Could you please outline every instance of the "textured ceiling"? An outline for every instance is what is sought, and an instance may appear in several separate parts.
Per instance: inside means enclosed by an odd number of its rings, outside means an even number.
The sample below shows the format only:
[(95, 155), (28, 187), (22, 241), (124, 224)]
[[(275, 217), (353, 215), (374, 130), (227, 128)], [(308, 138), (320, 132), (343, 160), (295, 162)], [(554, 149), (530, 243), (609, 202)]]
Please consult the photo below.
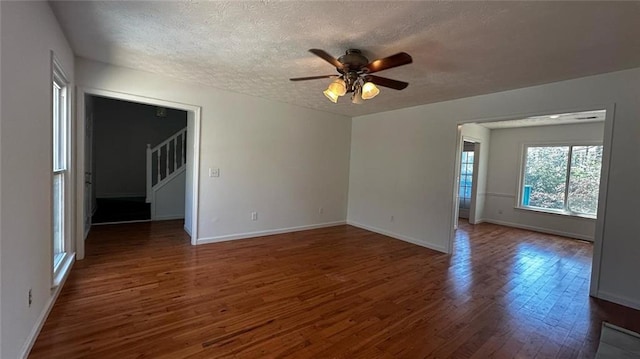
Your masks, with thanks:
[(555, 114), (542, 116), (534, 116), (522, 119), (518, 119), (492, 122), (479, 123), (477, 124), (490, 129), (519, 128), (524, 127), (544, 126), (555, 125), (560, 125), (595, 122), (604, 122), (605, 120), (606, 110), (598, 110), (596, 111), (589, 111), (574, 113)]
[[(55, 1), (51, 4), (77, 56), (173, 77), (182, 80), (349, 116), (354, 116), (568, 79), (640, 66), (640, 2), (290, 2), (213, 2)], [(335, 68), (308, 52), (309, 48), (321, 48), (338, 58), (347, 48), (360, 48), (370, 60), (403, 51), (413, 55), (413, 64), (381, 72), (377, 75), (410, 82), (409, 87), (402, 91), (383, 88), (379, 96), (360, 105), (351, 104), (346, 95), (336, 104), (331, 103), (322, 95), (330, 80), (291, 82), (287, 78), (335, 73)]]

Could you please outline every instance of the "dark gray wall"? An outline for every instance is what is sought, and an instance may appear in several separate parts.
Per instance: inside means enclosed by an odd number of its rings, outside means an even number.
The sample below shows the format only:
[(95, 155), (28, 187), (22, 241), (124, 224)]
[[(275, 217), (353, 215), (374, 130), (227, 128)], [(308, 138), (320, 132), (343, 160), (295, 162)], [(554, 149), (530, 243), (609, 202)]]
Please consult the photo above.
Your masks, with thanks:
[(157, 117), (157, 107), (153, 106), (105, 98), (95, 96), (93, 104), (94, 118), (94, 184), (97, 198), (110, 197), (144, 196), (146, 192), (146, 145), (150, 143), (152, 147), (160, 143), (187, 125), (187, 112), (166, 108), (166, 117)]

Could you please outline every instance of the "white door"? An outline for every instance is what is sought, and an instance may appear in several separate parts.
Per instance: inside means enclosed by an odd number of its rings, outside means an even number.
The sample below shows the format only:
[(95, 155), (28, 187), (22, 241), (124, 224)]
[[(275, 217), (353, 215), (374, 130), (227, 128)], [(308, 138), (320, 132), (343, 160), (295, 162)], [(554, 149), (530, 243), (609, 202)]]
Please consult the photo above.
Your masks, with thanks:
[(475, 148), (475, 144), (470, 142), (464, 141), (460, 162), (460, 171), (458, 197), (459, 217), (469, 219), (472, 206), (473, 203), (472, 190), (474, 179), (474, 168)]

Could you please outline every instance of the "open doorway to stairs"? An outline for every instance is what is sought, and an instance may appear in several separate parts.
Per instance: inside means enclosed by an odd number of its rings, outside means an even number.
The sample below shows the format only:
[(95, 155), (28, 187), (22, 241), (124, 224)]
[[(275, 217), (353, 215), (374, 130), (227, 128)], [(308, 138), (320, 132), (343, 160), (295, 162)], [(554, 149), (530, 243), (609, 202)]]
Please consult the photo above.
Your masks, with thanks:
[[(88, 234), (93, 220), (109, 223), (131, 220), (160, 220), (184, 218), (184, 229), (191, 237), (191, 244), (195, 245), (197, 240), (199, 155), (200, 107), (163, 100), (104, 90), (79, 88), (77, 95), (77, 118), (78, 124), (76, 134), (77, 151), (76, 206), (76, 257), (81, 260), (84, 256), (84, 240)], [(163, 121), (161, 130), (145, 128), (143, 122), (132, 118), (141, 115), (137, 112), (151, 113), (151, 121)], [(143, 141), (131, 141), (130, 134), (123, 135), (124, 131), (134, 132), (139, 137), (144, 137)], [(115, 207), (116, 211), (129, 213), (100, 213), (101, 207)], [(113, 110), (118, 106), (122, 108), (137, 109), (127, 115)], [(133, 181), (125, 176), (134, 171), (138, 173)], [(132, 161), (124, 156), (133, 156), (134, 150), (137, 159)], [(110, 151), (119, 153), (106, 159)], [(169, 116), (176, 120), (169, 123), (165, 120)], [(125, 122), (133, 122), (134, 127), (127, 127)], [(128, 117), (115, 119), (114, 115)], [(155, 132), (149, 136), (145, 131)]]
[(184, 219), (185, 212), (187, 111), (132, 102), (98, 96), (88, 95), (85, 100), (87, 123), (85, 137), (85, 160), (87, 220), (93, 225), (178, 219)]

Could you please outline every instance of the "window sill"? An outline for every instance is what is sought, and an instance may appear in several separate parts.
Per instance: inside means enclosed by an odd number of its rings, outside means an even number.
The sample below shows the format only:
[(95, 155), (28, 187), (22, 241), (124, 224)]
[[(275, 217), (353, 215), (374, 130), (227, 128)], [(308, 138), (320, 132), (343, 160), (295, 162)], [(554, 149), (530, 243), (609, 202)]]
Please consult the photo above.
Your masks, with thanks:
[(575, 213), (561, 210), (552, 210), (532, 207), (516, 206), (515, 209), (519, 210), (539, 213), (552, 215), (556, 215), (568, 217), (583, 218), (583, 219), (596, 220), (597, 217), (595, 216), (584, 214)]
[(53, 282), (51, 288), (53, 290), (57, 288), (64, 280), (68, 274), (74, 262), (75, 257), (75, 253), (65, 253), (64, 257), (62, 258), (60, 262), (57, 266), (53, 274)]

